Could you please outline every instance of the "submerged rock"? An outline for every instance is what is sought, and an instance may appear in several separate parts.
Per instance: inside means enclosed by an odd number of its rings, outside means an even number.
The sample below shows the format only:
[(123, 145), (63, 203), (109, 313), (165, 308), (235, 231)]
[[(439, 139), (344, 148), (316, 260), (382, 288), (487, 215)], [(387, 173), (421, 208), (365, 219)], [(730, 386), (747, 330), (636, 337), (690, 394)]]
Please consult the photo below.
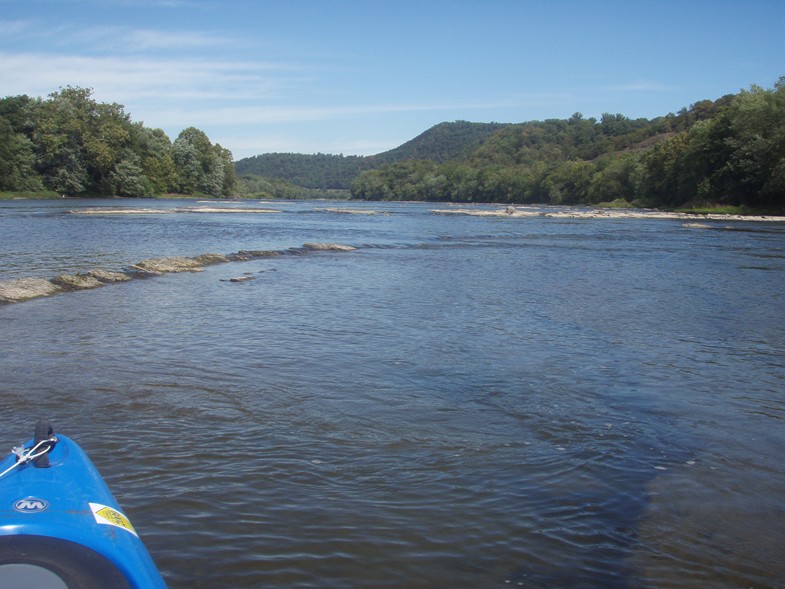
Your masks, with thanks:
[(229, 257), (222, 254), (214, 253), (206, 253), (192, 258), (197, 262), (204, 266), (225, 263), (231, 261)]
[(307, 243), (303, 245), (303, 249), (307, 250), (318, 251), (353, 251), (358, 249), (352, 246), (334, 243)]
[(230, 258), (221, 254), (211, 253), (208, 253), (193, 257), (149, 258), (141, 261), (130, 267), (136, 270), (155, 275), (166, 273), (189, 272), (200, 272), (205, 266), (229, 262)]
[(244, 213), (257, 214), (280, 213), (281, 211), (277, 209), (261, 208), (256, 208), (208, 207), (184, 207), (176, 210), (177, 212), (198, 213), (231, 213), (235, 214)]
[(202, 271), (204, 264), (193, 258), (183, 257), (172, 257), (170, 258), (159, 258), (161, 259), (152, 258), (143, 260), (132, 266), (133, 269), (156, 275), (166, 273), (189, 272), (197, 272)]
[(321, 211), (339, 214), (367, 215), (376, 215), (381, 214), (380, 212), (375, 210), (357, 209), (328, 208), (323, 209), (316, 209)]
[(242, 250), (230, 255), (229, 258), (235, 261), (247, 261), (259, 258), (278, 256), (281, 252), (270, 250)]

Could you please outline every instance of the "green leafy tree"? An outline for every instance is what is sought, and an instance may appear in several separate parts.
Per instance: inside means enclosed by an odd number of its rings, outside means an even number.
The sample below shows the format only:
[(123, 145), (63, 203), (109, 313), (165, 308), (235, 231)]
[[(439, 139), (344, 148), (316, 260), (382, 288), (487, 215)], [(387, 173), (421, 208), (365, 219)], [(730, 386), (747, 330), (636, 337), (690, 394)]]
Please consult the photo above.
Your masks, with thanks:
[(38, 102), (25, 95), (7, 97), (0, 99), (0, 117), (4, 117), (11, 126), (14, 132), (24, 134), (26, 137), (31, 138), (32, 132), (32, 124), (30, 118), (31, 109)]
[(173, 144), (162, 130), (145, 128), (141, 123), (133, 123), (121, 105), (96, 102), (92, 96), (92, 89), (69, 86), (51, 94), (45, 100), (19, 96), (0, 99), (0, 190), (53, 190), (70, 195), (95, 195), (150, 196), (167, 192), (205, 193), (213, 196), (230, 195), (238, 186), (231, 152), (218, 145), (212, 145), (203, 131), (190, 127), (182, 132), (177, 143)]
[(639, 152), (630, 152), (624, 155), (605, 159), (597, 162), (597, 169), (592, 177), (588, 192), (588, 202), (594, 204), (622, 199), (632, 202), (639, 193), (639, 187), (642, 170)]
[(0, 191), (29, 191), (33, 192), (43, 190), (42, 180), (34, 168), (35, 158), (31, 141), (21, 133), (16, 133), (11, 123), (0, 115)]
[(179, 188), (182, 193), (201, 193), (215, 197), (228, 196), (236, 187), (237, 182), (235, 173), (231, 163), (232, 159), (231, 152), (218, 145), (212, 145), (206, 134), (202, 131), (193, 127), (189, 127), (181, 132), (173, 144), (172, 149), (173, 160), (179, 177)]
[(143, 171), (140, 158), (136, 153), (129, 151), (125, 155), (114, 167), (110, 173), (109, 178), (111, 193), (118, 196), (132, 197), (139, 196), (154, 196), (153, 186)]
[(231, 151), (220, 146), (220, 144), (215, 144), (214, 149), (216, 158), (221, 169), (221, 175), (222, 179), (221, 188), (221, 195), (228, 196), (237, 191), (238, 181)]
[(291, 199), (302, 198), (306, 196), (306, 190), (286, 180), (278, 178), (268, 178), (251, 174), (242, 175), (238, 180), (238, 190), (240, 194), (245, 197), (264, 198), (282, 198)]
[(727, 110), (727, 115), (730, 120), (730, 134), (726, 140), (730, 150), (727, 166), (733, 187), (742, 195), (745, 203), (755, 206), (785, 206), (785, 78), (780, 78), (773, 91), (768, 91), (756, 86), (747, 91), (743, 91), (734, 98)]
[(33, 111), (33, 141), (36, 148), (38, 169), (47, 186), (59, 192), (67, 194), (81, 194), (88, 188), (89, 177), (83, 155), (82, 144), (83, 122), (79, 116), (79, 107), (90, 92), (77, 92), (76, 88), (51, 94), (48, 101), (42, 101)]
[(545, 185), (548, 191), (548, 196), (550, 204), (575, 204), (586, 202), (594, 168), (592, 164), (579, 160), (572, 160), (556, 165), (546, 178)]
[(92, 89), (68, 87), (52, 94), (33, 109), (33, 141), (36, 147), (39, 170), (47, 185), (55, 190), (68, 194), (111, 194), (110, 174), (128, 145), (130, 120), (119, 104), (99, 104), (91, 98)]
[(163, 194), (169, 192), (176, 192), (178, 188), (178, 176), (173, 157), (172, 143), (163, 130), (147, 128), (140, 124), (134, 124), (132, 128), (132, 143), (134, 152), (139, 156), (138, 165), (145, 177), (152, 194)]

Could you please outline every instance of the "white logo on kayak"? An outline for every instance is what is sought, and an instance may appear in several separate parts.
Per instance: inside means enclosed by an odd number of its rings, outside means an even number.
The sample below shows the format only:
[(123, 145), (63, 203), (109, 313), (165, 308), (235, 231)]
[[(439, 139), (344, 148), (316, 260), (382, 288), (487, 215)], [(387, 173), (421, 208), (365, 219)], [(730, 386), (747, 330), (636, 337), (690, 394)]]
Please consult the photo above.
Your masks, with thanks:
[(23, 513), (33, 513), (45, 510), (48, 506), (48, 502), (40, 498), (30, 497), (29, 498), (21, 499), (14, 503), (14, 509)]

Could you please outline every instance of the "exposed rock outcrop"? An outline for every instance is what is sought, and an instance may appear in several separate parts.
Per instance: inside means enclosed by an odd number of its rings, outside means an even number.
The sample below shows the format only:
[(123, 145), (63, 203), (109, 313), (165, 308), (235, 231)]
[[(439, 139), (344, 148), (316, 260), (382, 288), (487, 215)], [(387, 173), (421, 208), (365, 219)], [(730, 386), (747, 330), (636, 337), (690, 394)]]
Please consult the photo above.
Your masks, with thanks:
[(96, 278), (87, 274), (79, 274), (73, 275), (63, 274), (51, 279), (51, 283), (65, 290), (77, 290), (90, 289), (106, 285)]
[[(326, 251), (345, 252), (357, 249), (348, 245), (310, 243), (298, 248), (277, 251), (269, 250), (244, 250), (226, 255), (214, 253), (207, 253), (192, 257), (149, 258), (132, 265), (124, 272), (97, 269), (81, 274), (63, 274), (49, 280), (40, 278), (21, 278), (0, 283), (0, 303), (20, 302), (39, 297), (45, 297), (64, 292), (96, 288), (109, 284), (128, 281), (132, 279), (159, 276), (167, 273), (190, 272), (200, 272), (207, 266), (237, 261), (245, 261), (288, 254), (300, 254), (312, 251)], [(244, 276), (228, 280), (232, 282), (241, 282), (252, 280), (252, 276)]]
[(143, 260), (132, 266), (133, 270), (140, 270), (154, 275), (158, 275), (166, 273), (189, 272), (201, 271), (204, 266), (192, 258), (180, 257), (172, 257), (170, 258), (152, 258)]
[(229, 258), (233, 261), (246, 261), (261, 258), (277, 256), (281, 254), (281, 252), (272, 250), (241, 250), (233, 254), (230, 254)]
[(118, 282), (122, 282), (131, 280), (131, 278), (128, 274), (101, 269), (95, 269), (97, 270), (92, 270), (87, 273), (89, 275), (102, 283), (107, 284)]
[(49, 296), (61, 292), (60, 288), (48, 280), (36, 278), (22, 278), (9, 281), (4, 283), (0, 283), (0, 301), (5, 303), (26, 301), (35, 298)]
[(558, 208), (515, 207), (509, 206), (503, 209), (476, 209), (470, 208), (432, 209), (432, 213), (442, 215), (463, 215), (483, 217), (519, 217), (524, 218), (533, 217), (567, 219), (660, 219), (732, 221), (762, 221), (785, 222), (785, 216), (762, 216), (723, 214), (707, 214), (680, 212), (662, 211), (651, 209), (630, 209), (624, 210), (616, 209), (571, 207), (562, 209)]
[(225, 263), (231, 261), (230, 257), (222, 254), (212, 253), (205, 253), (207, 254), (202, 254), (191, 259), (203, 266)]
[(352, 251), (356, 249), (355, 247), (347, 245), (332, 243), (307, 243), (303, 245), (303, 249), (307, 250), (316, 251)]

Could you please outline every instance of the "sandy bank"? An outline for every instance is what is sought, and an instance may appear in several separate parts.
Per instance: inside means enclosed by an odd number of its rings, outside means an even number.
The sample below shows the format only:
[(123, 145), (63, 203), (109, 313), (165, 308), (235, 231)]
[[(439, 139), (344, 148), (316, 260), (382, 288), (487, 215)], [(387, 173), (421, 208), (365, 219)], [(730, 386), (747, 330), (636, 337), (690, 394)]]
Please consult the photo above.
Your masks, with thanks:
[(523, 207), (507, 207), (502, 209), (486, 210), (462, 208), (446, 209), (435, 209), (430, 212), (437, 214), (519, 218), (528, 217), (537, 217), (567, 219), (671, 219), (687, 221), (716, 220), (721, 221), (752, 221), (785, 222), (785, 216), (741, 215), (717, 214), (699, 214), (648, 210), (585, 208), (546, 210)]
[(143, 208), (101, 207), (93, 207), (82, 209), (74, 209), (67, 211), (71, 214), (76, 215), (134, 215), (198, 213), (216, 213), (257, 214), (278, 213), (282, 211), (268, 208), (236, 207), (219, 207), (197, 206), (195, 207), (180, 207), (173, 209)]
[(68, 211), (69, 214), (78, 215), (134, 215), (157, 214), (170, 214), (174, 212), (174, 210), (147, 208), (124, 208), (102, 207), (90, 207), (92, 208), (78, 209), (73, 209)]

